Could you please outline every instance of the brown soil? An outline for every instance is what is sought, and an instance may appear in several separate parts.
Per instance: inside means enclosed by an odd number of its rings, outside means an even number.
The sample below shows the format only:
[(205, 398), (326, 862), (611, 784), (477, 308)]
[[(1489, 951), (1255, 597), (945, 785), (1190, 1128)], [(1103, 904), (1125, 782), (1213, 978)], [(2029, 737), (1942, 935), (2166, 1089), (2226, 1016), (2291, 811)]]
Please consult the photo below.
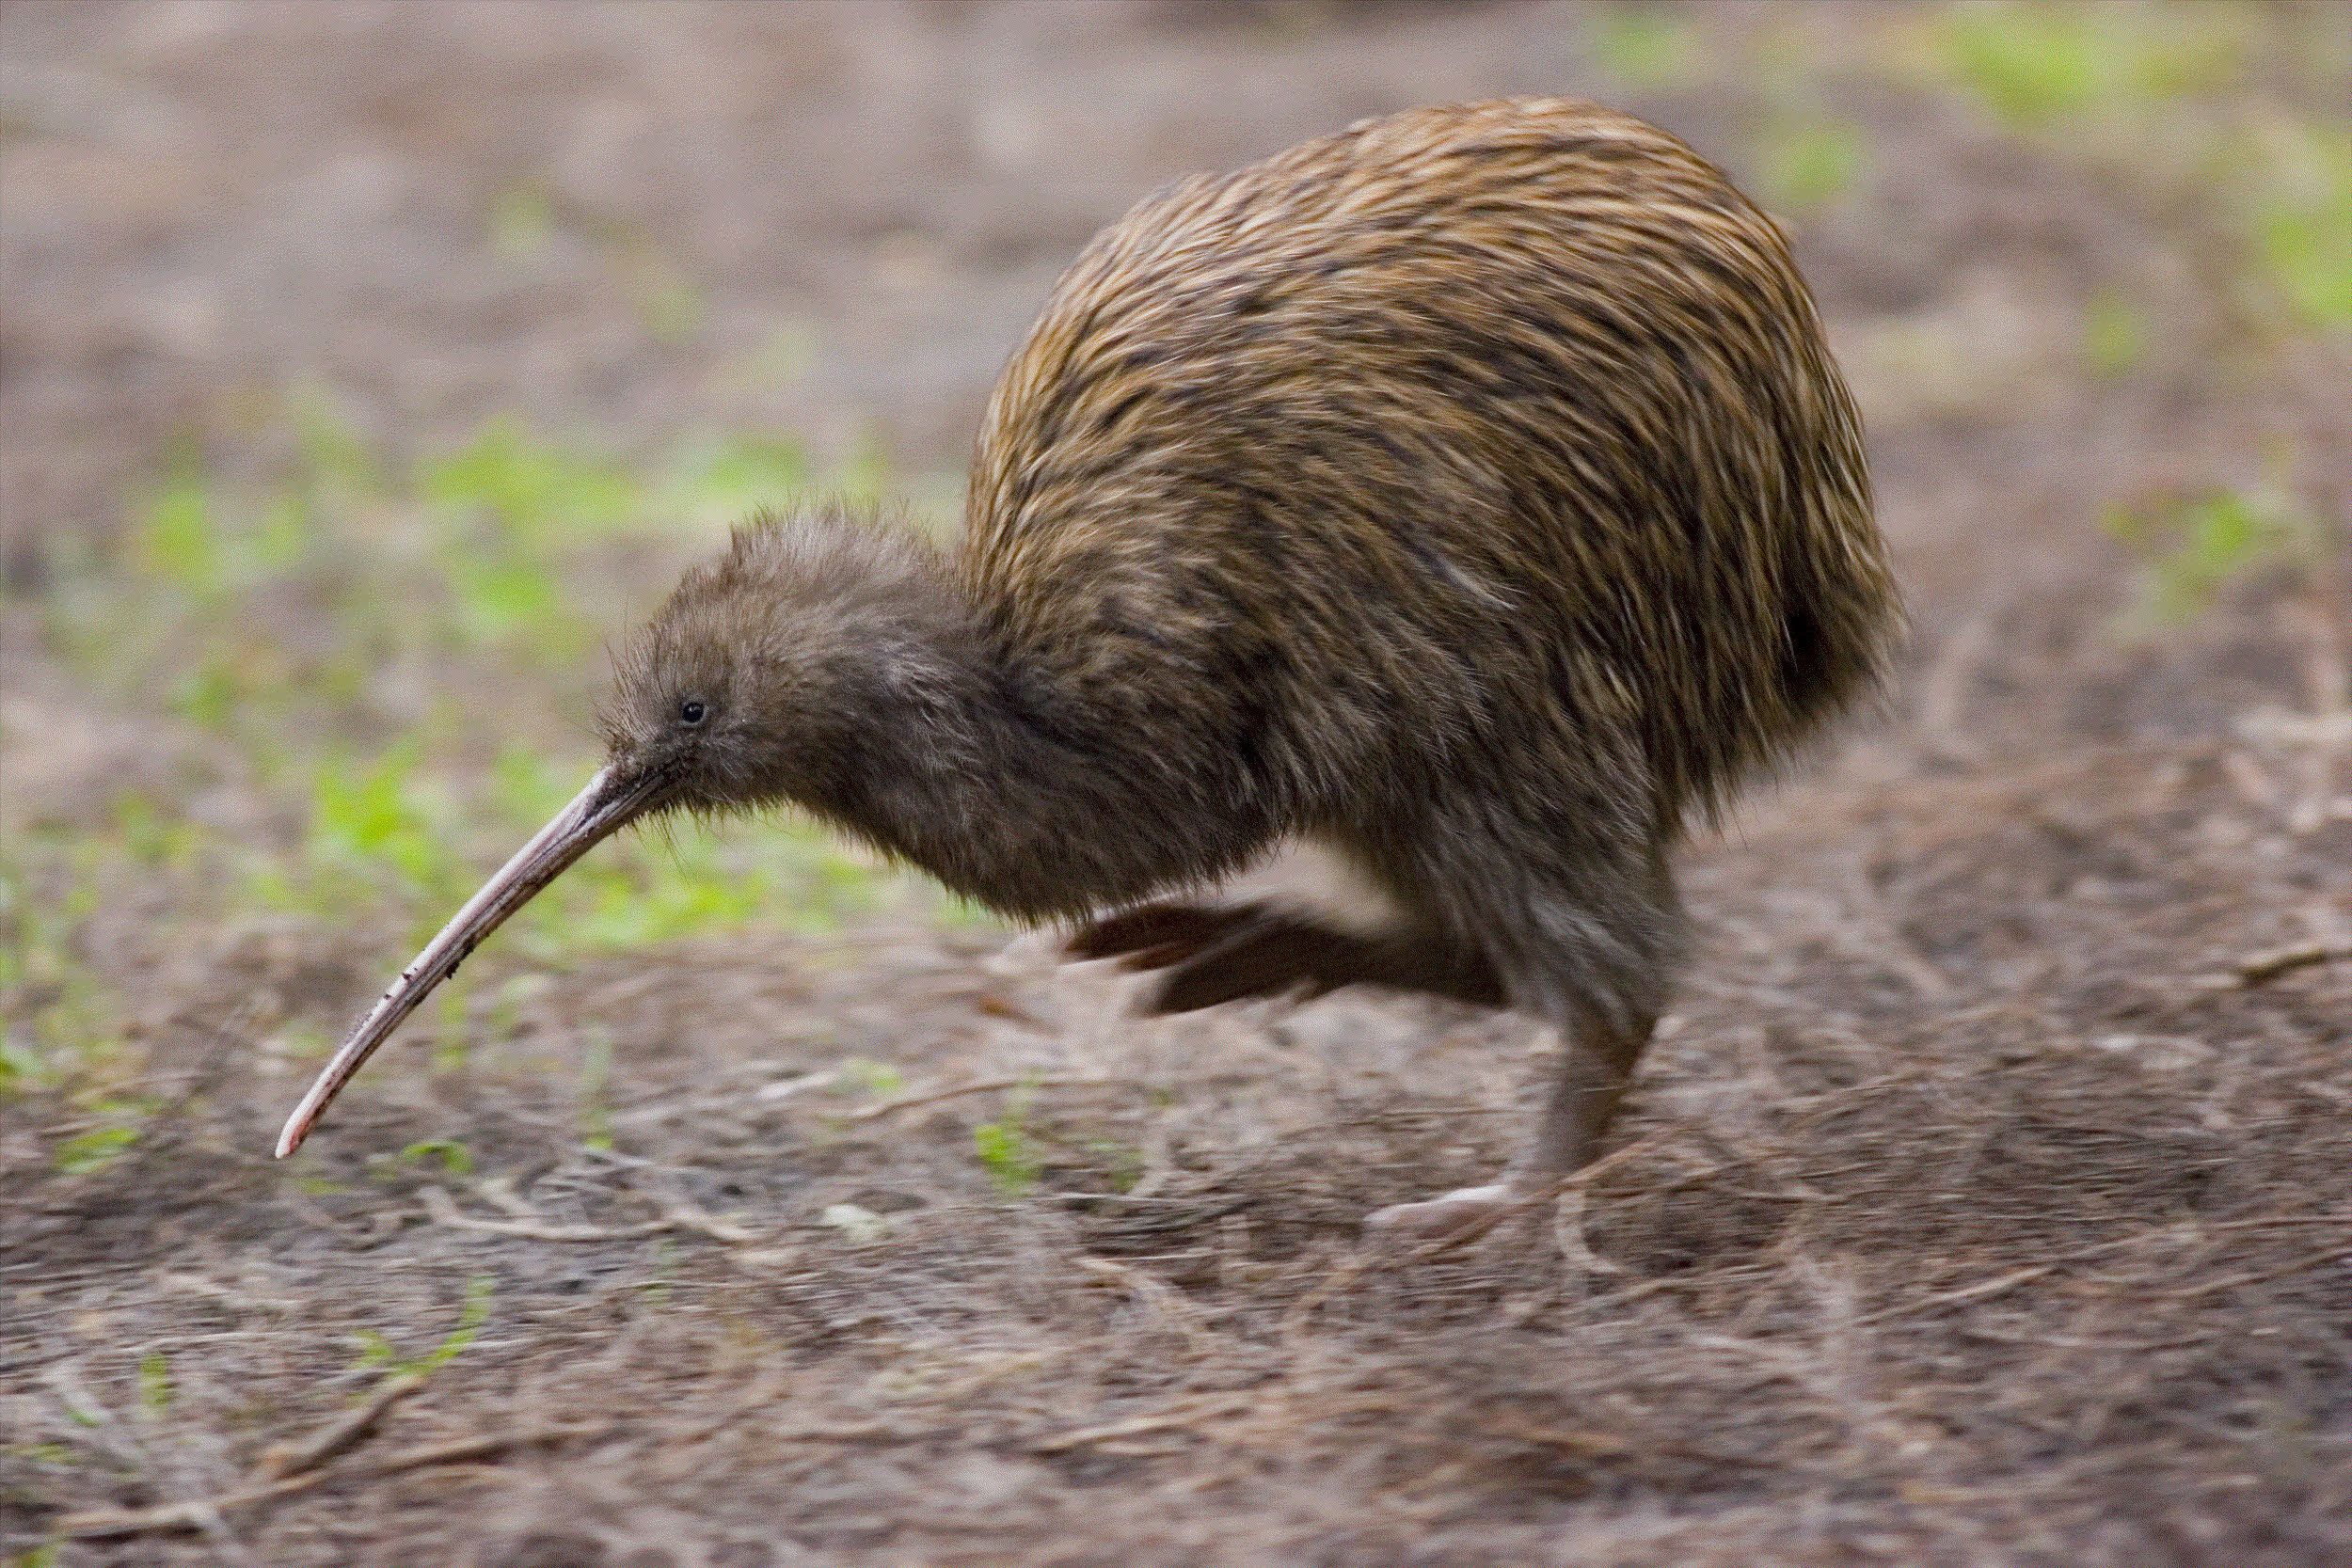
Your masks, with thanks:
[[(1877, 64), (1921, 14), (1828, 7), (1698, 11), (1697, 77), (1641, 88), (1595, 63), (1596, 11), (1532, 6), (11, 6), (0, 14), (0, 485), (6, 492), (6, 832), (72, 823), (93, 788), (144, 768), (232, 827), (266, 815), (130, 700), (90, 690), (43, 640), (39, 610), (72, 540), (104, 558), (123, 498), (183, 436), (236, 464), (241, 390), (320, 383), (391, 450), (420, 450), (508, 408), (628, 448), (689, 428), (783, 428), (923, 471), (953, 469), (995, 367), (1073, 248), (1149, 187), (1398, 104), (1518, 90), (1578, 90), (1647, 113), (1743, 173), (1773, 96), (1741, 63), (1771, 55), (1870, 137), (1872, 173), (1798, 231), (1861, 400), (1919, 635), (1898, 701), (1688, 859), (1705, 944), (1611, 1156), (1558, 1205), (1457, 1252), (1399, 1259), (1359, 1242), (1367, 1209), (1484, 1176), (1512, 1146), (1536, 1079), (1524, 1024), (1362, 993), (1138, 1023), (1113, 974), (1055, 966), (1043, 942), (902, 914), (831, 941), (706, 940), (596, 961), (529, 997), (511, 1042), (438, 1071), (396, 1046), (294, 1166), (266, 1153), (309, 1064), (270, 1046), (291, 1020), (332, 1031), (402, 957), (394, 917), (186, 932), (164, 891), (110, 883), (76, 942), (137, 1018), (136, 1071), (167, 1109), (119, 1160), (68, 1174), (54, 1154), (90, 1117), (69, 1085), (0, 1101), (0, 1544), (59, 1562), (618, 1564), (961, 1563), (2328, 1563), (2352, 1560), (2352, 377), (2342, 340), (2261, 336), (2212, 288), (2206, 223), (2054, 137), (2020, 136)], [(2274, 483), (2329, 529), (2315, 562), (2247, 577), (2154, 640), (2116, 630), (2143, 569), (2097, 519), (2153, 495)], [(613, 250), (556, 247), (526, 287), (485, 257), (483, 212), (532, 181), (578, 223), (691, 274), (705, 299), (692, 333), (645, 333)], [(2315, 45), (2328, 17), (2264, 10), (2262, 67), (2219, 103), (2341, 115), (2352, 74)], [(479, 1335), (334, 1451), (296, 1454), (387, 1375), (354, 1359), (363, 1331), (416, 1357), (459, 1325), (472, 1279), (489, 1281)], [(2076, 347), (2087, 300), (2128, 289), (2163, 327), (2128, 372), (2093, 374)], [(1011, 1196), (975, 1155), (976, 1128), (1017, 1119), (1039, 1171)], [(581, 1140), (582, 1057), (603, 1040), (611, 1149)], [(784, 382), (722, 373), (788, 326), (803, 357)], [(425, 1139), (463, 1140), (471, 1169), (378, 1157)], [(894, 1065), (905, 1085), (878, 1095), (839, 1070), (854, 1058)], [(162, 1354), (171, 1394), (141, 1402), (141, 1360)]]

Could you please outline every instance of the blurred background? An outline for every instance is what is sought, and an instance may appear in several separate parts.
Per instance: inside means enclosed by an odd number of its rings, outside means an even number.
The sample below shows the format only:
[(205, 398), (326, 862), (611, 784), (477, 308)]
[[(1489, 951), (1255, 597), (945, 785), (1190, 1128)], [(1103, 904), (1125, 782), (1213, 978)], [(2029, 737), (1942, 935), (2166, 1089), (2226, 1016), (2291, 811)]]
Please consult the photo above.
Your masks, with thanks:
[[(149, 1264), (196, 1238), (251, 1231), (214, 1278), (314, 1299), (328, 1265), (270, 1239), (493, 1170), (541, 1175), (586, 1147), (658, 1163), (713, 1134), (683, 1111), (795, 1063), (858, 1104), (936, 1083), (1157, 1069), (1057, 1012), (1053, 977), (989, 958), (1006, 938), (976, 914), (790, 822), (609, 846), (530, 909), (354, 1092), (296, 1194), (254, 1157), (347, 1014), (596, 764), (586, 715), (614, 640), (749, 509), (821, 492), (885, 499), (949, 532), (971, 435), (993, 375), (1076, 247), (1153, 187), (1407, 104), (1517, 93), (1587, 95), (1674, 130), (1786, 221), (1867, 420), (1879, 488), (1919, 634), (1892, 711), (1693, 863), (1715, 948), (1661, 1072), (1723, 1073), (1706, 1021), (1950, 1041), (1956, 1072), (2021, 1048), (2140, 1063), (2130, 1041), (2272, 1042), (2235, 1070), (2348, 1088), (2322, 1042), (2344, 1043), (2352, 566), (2352, 16), (2342, 4), (1446, 4), (1214, 0), (1077, 4), (9, 3), (0, 18), (0, 1159), (11, 1175), (16, 1282), (43, 1303), (0, 1378), (22, 1443), (0, 1466), (31, 1544), (55, 1503), (150, 1500), (236, 1471), (232, 1383), (290, 1374), (294, 1352), (191, 1366)], [(1096, 1145), (1144, 1133), (995, 1113), (985, 1101), (869, 1162), (930, 1173), (926, 1205), (977, 1202), (1119, 1164)], [(527, 1321), (485, 1401), (571, 1344), (464, 1235), (428, 1228), (402, 1291), (334, 1307), (342, 1334), (451, 1319), (485, 1277)], [(857, 1137), (818, 1160), (776, 1131), (781, 1108), (734, 1129), (771, 1162), (745, 1191), (770, 1219), (834, 1213), (844, 1248), (891, 1207), (862, 1188)], [(208, 1436), (164, 1458), (99, 1453), (36, 1377), (95, 1313), (85, 1378), (100, 1409), (161, 1400)], [(1329, 1123), (1332, 1087), (1295, 1083), (1202, 1113), (1200, 1146), (1250, 1150)], [(2285, 1014), (2183, 1021), (2142, 990), (2281, 954)], [(1408, 1011), (1380, 1093), (1510, 1104), (1525, 1064), (1415, 1065)], [(2320, 1541), (2352, 1383), (2319, 1352), (2317, 1481), (2256, 1511)], [(2105, 1125), (2193, 1121), (2199, 1095), (2105, 1080)], [(1485, 1154), (1388, 1144), (1341, 1154), (1414, 1180)], [(2024, 995), (2050, 1008), (2022, 1036), (1935, 1032)], [(1270, 1531), (1359, 1528), (1290, 1500), (1235, 1513)], [(1218, 1178), (1276, 1204), (1301, 1180), (1278, 1162)], [(2263, 1121), (2280, 1155), (2320, 1131), (2316, 1101)], [(1880, 977), (1806, 992), (1859, 940)], [(2100, 914), (2053, 926), (2030, 911), (2090, 886)], [(1332, 1003), (1360, 1045), (1375, 1004)], [(296, 1528), (272, 1561), (330, 1548)], [(1317, 1211), (1336, 1237), (1360, 1188)], [(1674, 1481), (1625, 1482), (1671, 1513)]]

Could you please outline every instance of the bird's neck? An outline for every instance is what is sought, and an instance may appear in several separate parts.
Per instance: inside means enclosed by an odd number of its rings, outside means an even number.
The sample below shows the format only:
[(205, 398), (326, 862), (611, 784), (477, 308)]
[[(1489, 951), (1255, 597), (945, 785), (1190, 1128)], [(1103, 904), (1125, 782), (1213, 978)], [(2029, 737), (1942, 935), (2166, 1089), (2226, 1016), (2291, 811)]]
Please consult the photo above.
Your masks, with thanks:
[(932, 612), (899, 623), (898, 641), (841, 752), (844, 761), (810, 805), (831, 821), (928, 873), (958, 894), (1016, 918), (1039, 920), (1070, 915), (1142, 896), (1184, 874), (1191, 835), (1146, 783), (1153, 768), (1116, 742), (1122, 727), (1069, 687), (1012, 655), (943, 568)]

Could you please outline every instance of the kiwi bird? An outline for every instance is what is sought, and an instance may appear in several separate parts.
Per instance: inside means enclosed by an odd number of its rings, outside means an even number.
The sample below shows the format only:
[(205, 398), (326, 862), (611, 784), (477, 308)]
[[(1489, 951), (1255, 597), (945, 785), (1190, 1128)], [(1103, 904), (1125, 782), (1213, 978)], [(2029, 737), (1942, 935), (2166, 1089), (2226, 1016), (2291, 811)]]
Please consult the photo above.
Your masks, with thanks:
[[(797, 806), (1014, 919), (1078, 922), (1072, 950), (1157, 972), (1144, 1006), (1159, 1012), (1363, 981), (1517, 1009), (1557, 1030), (1563, 1048), (1525, 1154), (1499, 1180), (1373, 1216), (1406, 1231), (1441, 1232), (1498, 1212), (1593, 1159), (1666, 1000), (1687, 940), (1670, 860), (1685, 831), (1880, 681), (1900, 628), (1899, 600), (1873, 515), (1859, 420), (1781, 230), (1686, 144), (1634, 119), (1568, 100), (1521, 100), (1416, 110), (1364, 122), (1227, 175), (1187, 178), (1143, 201), (1080, 253), (999, 380), (978, 433), (961, 541), (949, 549), (839, 507), (757, 518), (684, 579), (619, 657), (602, 719), (609, 759), (577, 798), (472, 898), (358, 1025), (285, 1126), (282, 1156), (392, 1028), (498, 925), (606, 834), (657, 814)], [(1398, 911), (1385, 929), (1344, 930), (1305, 911), (1213, 901), (1207, 890), (1281, 841), (1317, 842), (1362, 870)]]

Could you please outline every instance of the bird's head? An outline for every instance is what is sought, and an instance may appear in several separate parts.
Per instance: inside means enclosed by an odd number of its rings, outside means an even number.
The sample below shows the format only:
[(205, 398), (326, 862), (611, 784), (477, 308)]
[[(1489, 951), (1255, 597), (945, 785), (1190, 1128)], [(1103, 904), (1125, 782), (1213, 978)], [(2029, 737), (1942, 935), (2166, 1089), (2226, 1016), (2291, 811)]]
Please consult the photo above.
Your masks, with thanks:
[(833, 509), (786, 517), (765, 515), (738, 530), (725, 552), (688, 572), (664, 604), (621, 651), (599, 716), (612, 778), (646, 782), (651, 803), (712, 815), (789, 801), (819, 805), (838, 792), (843, 772), (855, 767), (859, 735), (918, 690), (936, 662), (943, 632), (956, 615), (936, 551), (912, 532)]
[(297, 1148), (320, 1115), (381, 1043), (488, 935), (603, 839), (628, 825), (673, 811), (717, 815), (791, 801), (822, 809), (837, 800), (859, 768), (860, 734), (882, 714), (923, 699), (956, 611), (936, 552), (911, 533), (833, 509), (783, 518), (764, 515), (738, 530), (724, 554), (688, 572), (665, 603), (620, 653), (599, 716), (607, 760), (577, 796), (492, 876), (407, 967), (325, 1067), (279, 1135), (280, 1158)]

